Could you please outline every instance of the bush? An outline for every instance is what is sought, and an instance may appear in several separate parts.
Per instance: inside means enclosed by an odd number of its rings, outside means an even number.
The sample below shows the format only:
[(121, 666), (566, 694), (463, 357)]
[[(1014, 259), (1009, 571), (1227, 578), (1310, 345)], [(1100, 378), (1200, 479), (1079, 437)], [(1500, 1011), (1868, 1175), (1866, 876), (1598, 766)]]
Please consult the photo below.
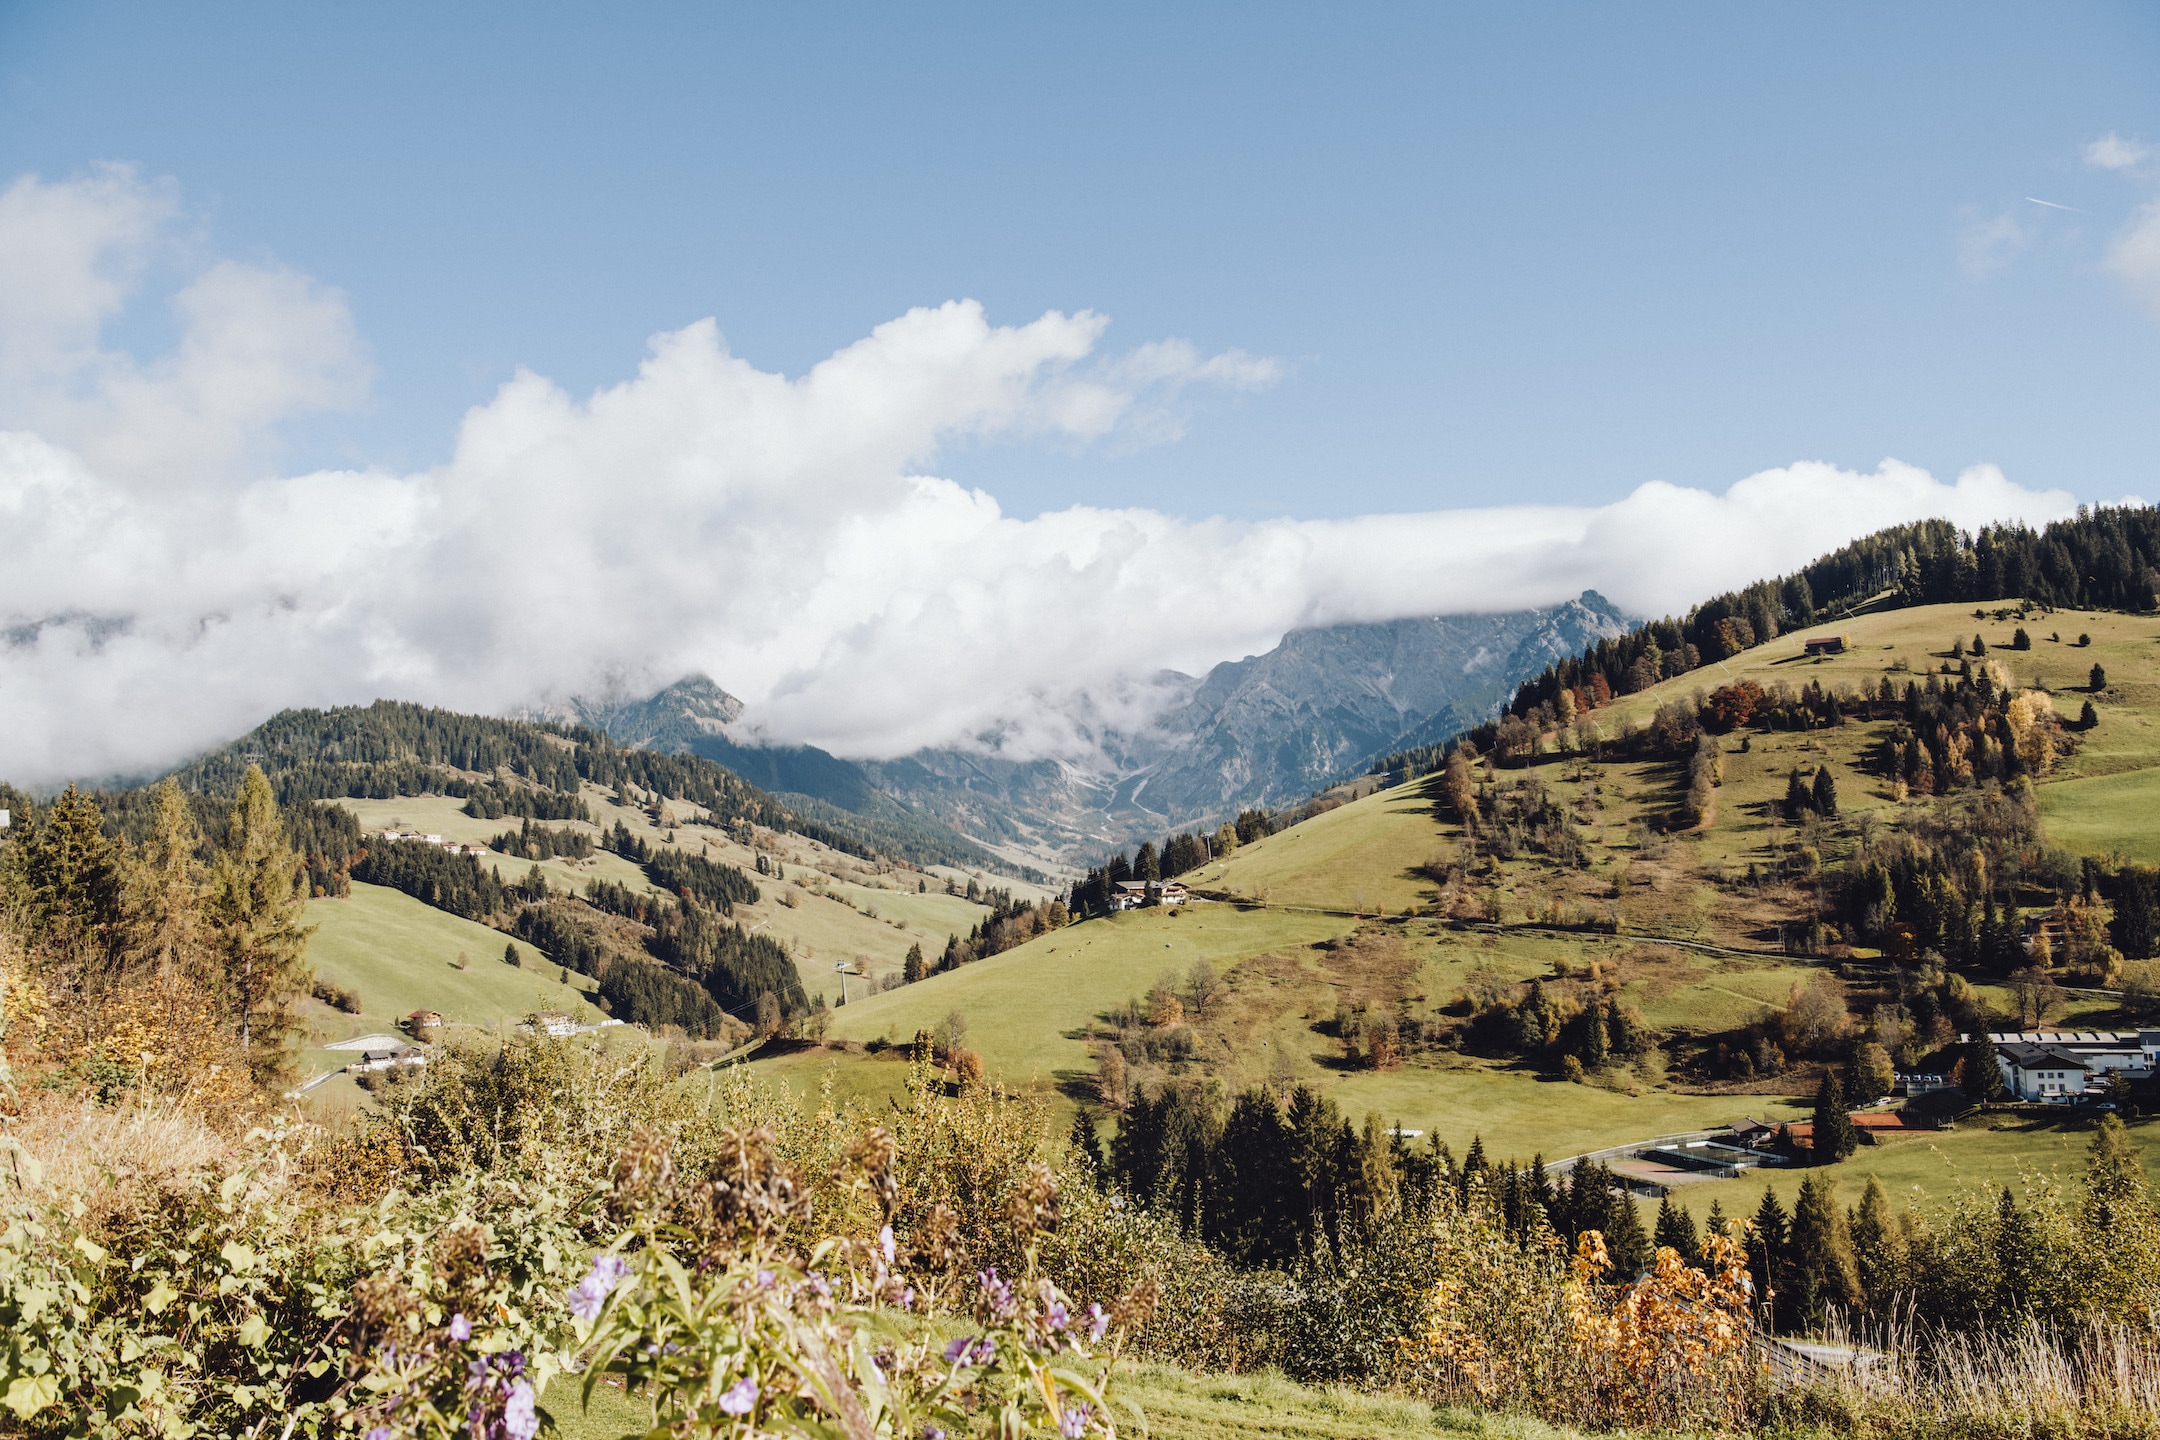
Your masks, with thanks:
[(362, 999), (356, 991), (316, 977), (311, 986), (314, 998), (344, 1013), (356, 1015), (362, 1013)]

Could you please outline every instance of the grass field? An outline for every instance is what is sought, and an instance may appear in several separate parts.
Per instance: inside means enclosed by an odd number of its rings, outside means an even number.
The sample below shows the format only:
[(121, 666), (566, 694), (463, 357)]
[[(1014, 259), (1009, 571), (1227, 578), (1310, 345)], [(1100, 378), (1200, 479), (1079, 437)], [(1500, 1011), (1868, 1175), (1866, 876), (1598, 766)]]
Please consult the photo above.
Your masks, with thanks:
[(2043, 820), (2051, 840), (2076, 853), (2094, 855), (2116, 854), (2146, 865), (2160, 864), (2160, 766), (2069, 780), (2040, 787), (2037, 793)]
[[(880, 872), (880, 867), (796, 835), (777, 835), (766, 854), (786, 867), (787, 881), (756, 875), (758, 854), (723, 831), (704, 825), (657, 826), (641, 808), (615, 805), (608, 790), (588, 784), (583, 791), (593, 822), (540, 822), (554, 827), (581, 830), (597, 839), (602, 829), (621, 824), (652, 845), (669, 846), (741, 868), (758, 882), (761, 901), (738, 909), (737, 918), (747, 929), (768, 933), (787, 946), (809, 995), (839, 999), (838, 962), (877, 977), (900, 970), (909, 947), (920, 944), (927, 953), (941, 953), (950, 934), (968, 932), (988, 910), (942, 891), (946, 878), (972, 878), (955, 870)], [(483, 843), (520, 826), (517, 818), (479, 820), (463, 813), (464, 800), (443, 796), (418, 796), (381, 800), (341, 799), (371, 834), (386, 828), (414, 828), (459, 843)], [(578, 862), (560, 858), (539, 864), (552, 889), (575, 895), (596, 879), (644, 892), (653, 889), (640, 867), (604, 850)], [(506, 880), (523, 879), (533, 867), (532, 861), (491, 853), (480, 861)], [(981, 883), (1012, 886), (1032, 893), (1034, 888), (992, 876), (975, 876)], [(925, 880), (931, 893), (918, 893)]]
[[(1804, 1175), (1830, 1179), (1839, 1204), (1856, 1206), (1871, 1176), (1879, 1177), (1895, 1203), (1911, 1203), (1924, 1213), (1983, 1186), (1995, 1193), (2006, 1184), (2022, 1197), (2027, 1179), (2055, 1182), (2072, 1191), (2083, 1176), (2092, 1133), (2089, 1122), (2060, 1122), (2005, 1115), (1989, 1120), (1969, 1120), (1956, 1128), (1859, 1148), (1847, 1162), (1816, 1170), (1765, 1168), (1735, 1180), (1688, 1184), (1674, 1188), (1673, 1197), (1701, 1220), (1715, 1199), (1727, 1214), (1753, 1213), (1766, 1187), (1776, 1192), (1789, 1211)], [(2149, 1180), (2160, 1185), (2160, 1120), (2146, 1119), (2129, 1123)]]
[[(306, 922), (318, 928), (308, 947), (308, 960), (319, 977), (358, 992), (363, 1012), (353, 1016), (310, 998), (302, 1008), (312, 1041), (296, 1062), (302, 1078), (345, 1065), (350, 1054), (323, 1050), (321, 1045), (365, 1034), (394, 1032), (397, 1020), (423, 1008), (438, 1011), (448, 1025), (494, 1031), (538, 1010), (559, 1010), (593, 1022), (606, 1017), (584, 998), (595, 983), (572, 972), (564, 984), (561, 970), (531, 947), (484, 926), (444, 913), (393, 889), (354, 882), (350, 898), (316, 899), (306, 906)], [(350, 1081), (340, 1079), (311, 1094), (330, 1101), (352, 1100)], [(502, 958), (508, 945), (515, 945), (522, 963), (514, 968)]]
[[(1121, 1363), (1112, 1389), (1121, 1433), (1153, 1440), (1421, 1440), (1435, 1436), (1463, 1437), (1467, 1440), (1573, 1440), (1583, 1432), (1553, 1427), (1533, 1419), (1454, 1409), (1439, 1410), (1409, 1398), (1364, 1394), (1342, 1387), (1319, 1388), (1298, 1385), (1273, 1372), (1233, 1376), (1199, 1375), (1167, 1366)], [(650, 1419), (646, 1406), (605, 1385), (596, 1388), (590, 1411), (580, 1409), (575, 1376), (558, 1379), (543, 1399), (565, 1440), (620, 1440), (643, 1435)]]

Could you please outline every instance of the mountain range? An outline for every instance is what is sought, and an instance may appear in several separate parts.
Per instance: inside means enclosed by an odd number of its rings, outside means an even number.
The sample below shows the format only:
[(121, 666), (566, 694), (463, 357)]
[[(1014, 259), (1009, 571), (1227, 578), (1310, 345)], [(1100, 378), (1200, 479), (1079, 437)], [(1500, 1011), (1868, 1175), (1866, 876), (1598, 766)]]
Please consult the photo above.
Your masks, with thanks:
[(1625, 632), (1631, 620), (1603, 596), (1589, 592), (1552, 607), (1497, 614), (1432, 616), (1293, 631), (1268, 653), (1216, 665), (1205, 677), (1162, 676), (1173, 703), (1137, 732), (1104, 732), (1094, 752), (1078, 758), (1010, 758), (989, 737), (977, 745), (931, 748), (893, 759), (852, 761), (811, 746), (764, 744), (746, 705), (706, 675), (691, 675), (644, 698), (580, 698), (542, 713), (599, 727), (621, 745), (703, 755), (814, 817), (830, 809), (886, 827), (950, 829), (1018, 863), (1069, 866), (1171, 829), (1215, 824), (1245, 808), (1292, 805), (1402, 746), (1448, 735), (1488, 718), (1522, 682), (1556, 659)]

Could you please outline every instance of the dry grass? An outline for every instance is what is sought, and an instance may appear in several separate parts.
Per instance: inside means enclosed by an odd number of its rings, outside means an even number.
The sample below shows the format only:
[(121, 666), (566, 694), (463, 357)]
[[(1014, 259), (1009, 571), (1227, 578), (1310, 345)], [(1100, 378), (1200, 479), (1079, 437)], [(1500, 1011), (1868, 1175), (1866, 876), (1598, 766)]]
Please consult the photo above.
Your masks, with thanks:
[(8, 1184), (61, 1210), (76, 1210), (93, 1229), (170, 1193), (194, 1189), (205, 1176), (228, 1174), (235, 1161), (236, 1144), (187, 1103), (155, 1096), (110, 1109), (87, 1099), (26, 1095), (24, 1112), (6, 1123), (32, 1159), (29, 1165), (12, 1156), (15, 1168)]

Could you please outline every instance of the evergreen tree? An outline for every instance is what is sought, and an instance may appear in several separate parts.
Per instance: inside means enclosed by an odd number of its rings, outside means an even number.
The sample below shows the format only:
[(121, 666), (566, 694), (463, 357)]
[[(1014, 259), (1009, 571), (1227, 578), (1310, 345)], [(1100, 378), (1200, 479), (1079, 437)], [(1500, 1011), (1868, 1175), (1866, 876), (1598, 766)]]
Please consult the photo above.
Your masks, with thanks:
[(1081, 1169), (1098, 1190), (1105, 1188), (1109, 1177), (1109, 1162), (1102, 1148), (1095, 1112), (1091, 1106), (1082, 1103), (1076, 1111), (1068, 1137), (1068, 1143)]
[(1661, 1198), (1655, 1225), (1654, 1239), (1657, 1247), (1673, 1249), (1692, 1266), (1700, 1261), (1700, 1245), (1693, 1218), (1685, 1208), (1674, 1206), (1669, 1195)]
[(1788, 1303), (1782, 1309), (1785, 1325), (1808, 1328), (1820, 1324), (1832, 1307), (1849, 1308), (1860, 1298), (1857, 1269), (1843, 1215), (1835, 1208), (1830, 1184), (1811, 1174), (1804, 1176), (1792, 1215), (1786, 1260)]
[(2096, 663), (2090, 668), (2088, 689), (2094, 693), (2103, 692), (2107, 687), (2107, 678), (2103, 665)]
[(1972, 1027), (1961, 1047), (1963, 1089), (1967, 1099), (1977, 1104), (1991, 1103), (2003, 1097), (2006, 1088), (1992, 1041), (1988, 1038), (1991, 1021), (1985, 1011), (1976, 1011), (1969, 1022)]
[(1147, 841), (1142, 843), (1133, 862), (1133, 878), (1142, 881), (1158, 881), (1163, 877), (1157, 850), (1152, 841)]
[(1796, 822), (1804, 818), (1813, 807), (1813, 792), (1796, 767), (1790, 771), (1784, 805), (1785, 813), (1789, 819)]
[(1755, 1214), (1747, 1241), (1748, 1262), (1757, 1302), (1765, 1329), (1773, 1329), (1783, 1312), (1778, 1287), (1784, 1283), (1789, 1225), (1786, 1213), (1773, 1191), (1766, 1186), (1763, 1199)]
[(1833, 1164), (1848, 1158), (1858, 1146), (1858, 1135), (1852, 1123), (1835, 1070), (1826, 1069), (1818, 1089), (1815, 1105), (1812, 1130), (1812, 1163), (1819, 1165)]
[(1295, 1178), (1289, 1131), (1274, 1098), (1263, 1086), (1254, 1086), (1236, 1099), (1210, 1159), (1211, 1203), (1203, 1234), (1237, 1264), (1282, 1266), (1295, 1257), (1299, 1236), (1280, 1222), (1290, 1198), (1286, 1189)]
[(918, 942), (911, 945), (904, 960), (903, 977), (905, 982), (911, 984), (919, 982), (926, 977), (926, 963), (921, 944)]
[(213, 927), (222, 966), (227, 1009), (252, 1076), (261, 1084), (275, 1079), (287, 1061), (283, 1043), (293, 1023), (292, 1002), (306, 991), (311, 976), (304, 957), (312, 928), (301, 925), (302, 903), (298, 883), (298, 861), (287, 844), (271, 788), (259, 767), (249, 766), (212, 868), (207, 913)]
[(1457, 1181), (1459, 1196), (1467, 1205), (1472, 1190), (1488, 1172), (1488, 1164), (1480, 1134), (1474, 1134), (1472, 1145), (1465, 1155)]
[(1812, 784), (1811, 801), (1814, 810), (1825, 817), (1835, 816), (1838, 812), (1838, 800), (1834, 778), (1828, 766), (1824, 765), (1818, 768)]
[(127, 949), (123, 855), (118, 844), (103, 833), (103, 817), (95, 798), (71, 785), (33, 823), (25, 840), (12, 848), (12, 866), (20, 883), (32, 960), (45, 982), (75, 998), (71, 1009), (87, 1040), (96, 1023), (106, 996), (120, 980)]
[(1610, 1059), (1609, 1037), (1602, 1008), (1594, 1003), (1583, 1010), (1580, 1020), (1582, 1029), (1581, 1058), (1585, 1069), (1593, 1073), (1603, 1068)]
[(1731, 1238), (1731, 1222), (1722, 1209), (1721, 1201), (1714, 1198), (1703, 1227), (1703, 1233), (1705, 1237), (1712, 1235)]
[(1888, 1312), (1894, 1295), (1903, 1287), (1903, 1237), (1892, 1216), (1888, 1194), (1879, 1177), (1871, 1174), (1861, 1200), (1849, 1224), (1858, 1282), (1864, 1299), (1879, 1314)]
[(2098, 723), (2098, 716), (2095, 708), (2089, 698), (2082, 703), (2078, 723), (2079, 729), (2088, 731), (2096, 727)]
[(1632, 1193), (1624, 1189), (1612, 1199), (1610, 1226), (1604, 1236), (1615, 1279), (1630, 1283), (1651, 1266), (1655, 1256), (1651, 1240), (1643, 1225)]
[(2083, 1213), (2091, 1237), (2101, 1243), (2123, 1223), (2135, 1217), (2149, 1217), (2151, 1210), (2143, 1169), (2137, 1153), (2120, 1118), (2111, 1114), (2104, 1116), (2095, 1131), (2089, 1147)]
[(521, 965), (520, 955), (515, 942), (507, 942), (502, 959), (505, 963), (514, 967)]
[(134, 874), (136, 939), (145, 959), (164, 984), (181, 979), (199, 980), (202, 963), (201, 903), (203, 898), (203, 874), (197, 854), (201, 838), (192, 809), (175, 781), (167, 776), (154, 791), (150, 829)]
[(2141, 960), (2151, 958), (2160, 942), (2160, 914), (2156, 914), (2154, 891), (2146, 873), (2126, 865), (2117, 877), (2118, 893), (2114, 901), (2111, 934), (2115, 944), (2126, 959)]

